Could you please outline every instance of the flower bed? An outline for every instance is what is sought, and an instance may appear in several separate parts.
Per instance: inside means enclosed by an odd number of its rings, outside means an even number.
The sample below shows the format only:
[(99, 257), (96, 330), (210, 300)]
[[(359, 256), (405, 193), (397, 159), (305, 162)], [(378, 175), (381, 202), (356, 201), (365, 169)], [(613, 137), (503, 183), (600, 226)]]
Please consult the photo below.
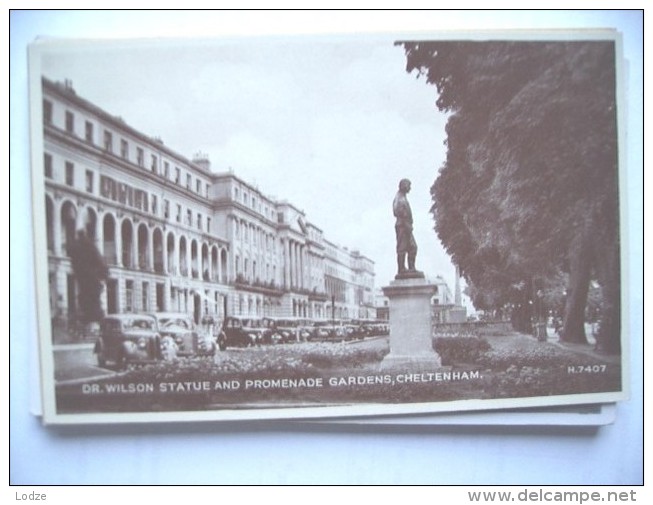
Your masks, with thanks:
[[(315, 405), (353, 403), (437, 402), (475, 398), (517, 398), (618, 390), (620, 385), (620, 369), (618, 365), (605, 365), (590, 356), (583, 356), (519, 335), (503, 340), (482, 339), (468, 334), (435, 338), (434, 347), (441, 356), (445, 369), (428, 374), (407, 370), (403, 373), (386, 373), (378, 367), (389, 350), (387, 338), (353, 343), (318, 343), (286, 344), (256, 348), (234, 349), (219, 353), (213, 358), (187, 358), (143, 366), (109, 378), (82, 385), (76, 384), (57, 387), (58, 407), (64, 411), (135, 412), (214, 409), (292, 405)], [(584, 367), (601, 373), (572, 373), (575, 369), (583, 371)]]

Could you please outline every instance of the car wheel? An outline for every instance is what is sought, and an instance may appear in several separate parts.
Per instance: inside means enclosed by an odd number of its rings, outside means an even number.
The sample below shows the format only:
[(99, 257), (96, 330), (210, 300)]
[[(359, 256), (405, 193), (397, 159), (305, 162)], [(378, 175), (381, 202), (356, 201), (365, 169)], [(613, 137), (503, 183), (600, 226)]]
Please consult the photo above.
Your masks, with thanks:
[(116, 361), (116, 366), (118, 370), (127, 370), (128, 362), (126, 355), (122, 352)]
[(98, 366), (103, 368), (106, 367), (106, 359), (103, 354), (102, 352), (101, 352), (97, 354), (97, 362)]
[(224, 334), (220, 334), (218, 338), (218, 347), (220, 351), (222, 351), (226, 350), (227, 346), (226, 337)]

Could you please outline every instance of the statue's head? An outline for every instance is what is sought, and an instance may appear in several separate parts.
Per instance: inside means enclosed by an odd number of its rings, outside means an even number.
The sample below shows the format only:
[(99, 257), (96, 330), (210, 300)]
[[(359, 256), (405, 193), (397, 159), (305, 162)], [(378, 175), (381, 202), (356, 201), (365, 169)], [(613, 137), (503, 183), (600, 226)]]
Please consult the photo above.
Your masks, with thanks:
[(403, 178), (399, 183), (399, 190), (403, 193), (407, 193), (410, 191), (411, 187), (411, 183), (409, 179)]

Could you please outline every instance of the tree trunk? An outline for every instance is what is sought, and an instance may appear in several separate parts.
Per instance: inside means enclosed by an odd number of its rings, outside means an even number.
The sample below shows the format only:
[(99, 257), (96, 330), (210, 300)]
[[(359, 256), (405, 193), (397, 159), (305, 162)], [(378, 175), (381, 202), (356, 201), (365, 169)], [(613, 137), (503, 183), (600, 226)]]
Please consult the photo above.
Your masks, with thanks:
[(588, 343), (585, 332), (585, 312), (591, 272), (591, 240), (587, 228), (572, 240), (569, 253), (569, 266), (570, 270), (563, 329), (561, 340), (571, 343)]
[(514, 306), (511, 319), (513, 329), (520, 332), (528, 334), (532, 332), (532, 295), (531, 291), (532, 283), (532, 279), (528, 279), (522, 282), (523, 286), (516, 294)]
[(612, 241), (601, 245), (601, 253), (598, 258), (598, 276), (601, 287), (602, 300), (599, 324), (599, 331), (596, 337), (597, 341), (597, 349), (609, 353), (620, 353), (621, 349), (620, 343), (621, 339), (620, 280), (619, 243), (614, 237)]

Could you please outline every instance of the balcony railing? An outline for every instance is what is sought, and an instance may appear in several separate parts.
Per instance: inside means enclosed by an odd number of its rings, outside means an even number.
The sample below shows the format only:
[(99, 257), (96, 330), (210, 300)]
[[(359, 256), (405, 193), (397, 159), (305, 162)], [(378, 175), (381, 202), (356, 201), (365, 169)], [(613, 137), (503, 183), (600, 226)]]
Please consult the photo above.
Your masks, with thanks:
[(237, 288), (244, 289), (265, 294), (275, 295), (277, 296), (282, 294), (283, 290), (279, 287), (276, 284), (273, 280), (269, 281), (261, 281), (259, 278), (252, 281), (244, 277), (243, 274), (237, 274), (234, 284)]

